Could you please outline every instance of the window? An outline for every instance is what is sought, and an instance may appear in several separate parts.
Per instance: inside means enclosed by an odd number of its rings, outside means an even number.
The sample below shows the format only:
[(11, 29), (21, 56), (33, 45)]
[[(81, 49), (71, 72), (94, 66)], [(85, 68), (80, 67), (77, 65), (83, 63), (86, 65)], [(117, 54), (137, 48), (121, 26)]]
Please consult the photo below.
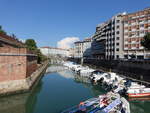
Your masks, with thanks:
[(118, 29), (121, 27), (118, 25), (117, 28)]
[(144, 34), (144, 31), (140, 31), (140, 34)]
[(119, 55), (116, 55), (117, 60), (119, 57)]
[(128, 24), (128, 21), (124, 21), (125, 24)]
[(115, 33), (119, 34), (121, 32), (118, 31)]
[(120, 23), (120, 20), (117, 20), (117, 23)]
[(116, 43), (117, 46), (119, 46), (119, 43)]
[(117, 48), (116, 51), (119, 51), (119, 48)]
[(144, 24), (141, 24), (140, 27), (144, 27)]
[(121, 37), (117, 37), (117, 40), (121, 39), (119, 38)]

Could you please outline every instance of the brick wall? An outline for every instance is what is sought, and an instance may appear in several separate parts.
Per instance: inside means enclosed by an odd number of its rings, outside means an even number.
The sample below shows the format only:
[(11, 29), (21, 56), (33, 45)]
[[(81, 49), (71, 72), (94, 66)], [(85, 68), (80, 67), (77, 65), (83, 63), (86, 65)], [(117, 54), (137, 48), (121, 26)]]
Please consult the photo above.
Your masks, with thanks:
[(37, 59), (38, 58), (29, 56), (25, 58), (27, 58), (27, 70), (26, 77), (30, 76), (37, 68)]
[[(31, 75), (37, 68), (37, 63), (36, 56), (33, 55), (35, 54), (29, 55), (33, 52), (29, 52), (25, 47), (21, 47), (21, 43), (20, 44), (20, 46), (16, 45), (15, 46), (16, 42), (14, 44), (13, 46), (13, 40), (8, 40), (12, 43), (8, 43), (4, 41), (0, 40), (0, 82), (4, 81), (15, 80), (23, 79)], [(0, 35), (0, 39), (2, 39), (1, 37), (1, 33)], [(5, 37), (2, 38), (5, 39)]]
[(26, 56), (0, 56), (0, 82), (2, 81), (15, 80), (20, 79), (24, 79), (26, 76)]

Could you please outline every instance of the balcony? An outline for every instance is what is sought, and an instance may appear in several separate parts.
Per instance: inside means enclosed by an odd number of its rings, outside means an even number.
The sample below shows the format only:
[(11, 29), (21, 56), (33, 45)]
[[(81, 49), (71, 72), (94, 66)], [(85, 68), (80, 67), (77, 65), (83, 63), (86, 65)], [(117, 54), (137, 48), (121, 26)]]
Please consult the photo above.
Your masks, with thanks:
[(132, 50), (137, 49), (136, 47), (131, 47)]
[(132, 22), (134, 23), (131, 23), (131, 25), (136, 25), (136, 22)]
[(144, 30), (144, 27), (140, 27), (140, 30)]
[(145, 34), (141, 34), (138, 36), (143, 37), (144, 37)]
[(141, 15), (138, 17), (145, 17), (145, 15)]
[(125, 40), (125, 44), (128, 44), (130, 42), (126, 41)]
[(124, 24), (125, 27), (129, 26), (129, 24)]
[(128, 35), (125, 35), (124, 38), (128, 38)]
[(137, 42), (135, 41), (130, 42), (133, 44), (134, 44)]
[(128, 30), (124, 30), (125, 33), (129, 31)]
[(142, 22), (139, 22), (139, 24), (144, 24), (144, 21), (140, 21)]
[(144, 49), (144, 47), (142, 46), (140, 46), (139, 49)]
[(102, 41), (106, 39), (106, 37), (99, 37), (95, 40), (98, 41)]
[(124, 50), (128, 50), (128, 47), (125, 47)]
[(135, 35), (130, 36), (133, 38), (137, 36)]

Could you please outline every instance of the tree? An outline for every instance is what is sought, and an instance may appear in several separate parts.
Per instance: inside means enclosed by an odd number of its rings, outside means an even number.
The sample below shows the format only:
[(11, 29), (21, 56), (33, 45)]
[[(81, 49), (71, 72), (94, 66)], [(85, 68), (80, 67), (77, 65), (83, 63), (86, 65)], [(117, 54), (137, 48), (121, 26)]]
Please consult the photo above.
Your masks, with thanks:
[(36, 53), (38, 57), (37, 58), (38, 63), (41, 63), (41, 61), (44, 61), (48, 58), (42, 54), (39, 48), (38, 50), (37, 48)]
[(2, 28), (1, 24), (0, 27), (0, 33), (7, 34)]
[(39, 48), (38, 50), (36, 43), (34, 39), (27, 39), (25, 42), (27, 48), (32, 51), (37, 55), (37, 62), (40, 63), (45, 60), (46, 60), (46, 58), (41, 52)]
[(141, 45), (147, 49), (150, 50), (150, 33), (147, 33), (143, 38), (142, 42), (141, 40)]
[(28, 49), (32, 51), (36, 51), (37, 49), (36, 43), (34, 39), (27, 39), (25, 42), (26, 45)]

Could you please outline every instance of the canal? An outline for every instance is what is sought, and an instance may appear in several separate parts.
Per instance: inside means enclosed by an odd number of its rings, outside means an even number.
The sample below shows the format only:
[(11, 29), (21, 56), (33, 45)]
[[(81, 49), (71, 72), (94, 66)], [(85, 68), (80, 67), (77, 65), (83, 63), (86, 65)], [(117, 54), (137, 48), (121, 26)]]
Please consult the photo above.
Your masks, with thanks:
[[(73, 76), (75, 75), (72, 71), (68, 70), (61, 66), (51, 65), (47, 70), (45, 74), (41, 80), (37, 85), (37, 86), (33, 88), (30, 92), (6, 97), (0, 98), (0, 113), (58, 113), (67, 108), (77, 104), (80, 102), (92, 97), (102, 94), (107, 93), (104, 89), (99, 86), (91, 86), (93, 85), (87, 83), (83, 83), (84, 79), (82, 78), (77, 78)], [(132, 113), (150, 113), (150, 101), (146, 100), (147, 101), (141, 101), (133, 100), (135, 101), (130, 101), (130, 104)]]

